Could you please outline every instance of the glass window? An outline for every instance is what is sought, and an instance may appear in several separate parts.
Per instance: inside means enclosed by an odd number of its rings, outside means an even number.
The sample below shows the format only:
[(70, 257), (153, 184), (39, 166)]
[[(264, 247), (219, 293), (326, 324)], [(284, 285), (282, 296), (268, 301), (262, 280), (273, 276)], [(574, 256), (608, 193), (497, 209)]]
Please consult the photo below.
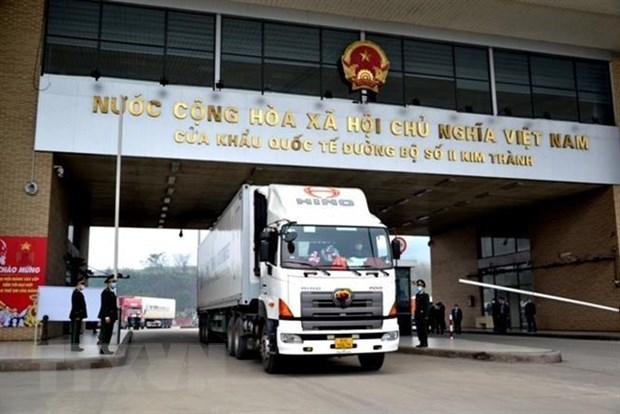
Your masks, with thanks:
[(252, 56), (260, 57), (262, 52), (262, 26), (261, 22), (228, 18), (222, 18), (222, 53), (227, 55), (232, 54)]
[(501, 272), (496, 275), (495, 279), (497, 284), (502, 286), (506, 286), (515, 287), (519, 285), (518, 277), (516, 272)]
[(486, 49), (483, 49), (457, 46), (455, 49), (455, 60), (456, 76), (459, 78), (475, 79), (488, 81), (489, 77), (488, 62), (488, 53)]
[(49, 14), (47, 24), (47, 34), (54, 35), (87, 39), (97, 39), (99, 34), (99, 4), (94, 2), (87, 2), (76, 0), (57, 0), (49, 2)]
[(102, 40), (120, 42), (133, 43), (145, 45), (164, 46), (165, 28), (165, 10), (119, 5), (105, 3), (103, 7), (102, 24)]
[(410, 75), (406, 75), (406, 98), (408, 104), (450, 109), (454, 109), (456, 105), (455, 102), (456, 97), (455, 92), (455, 83), (454, 79), (434, 76)]
[(284, 267), (295, 268), (311, 268), (315, 267), (329, 269), (342, 269), (385, 268), (392, 267), (392, 259), (389, 247), (389, 239), (386, 229), (382, 228), (348, 227), (320, 226), (307, 226), (295, 225), (290, 228), (297, 233), (297, 238), (292, 242), (282, 242), (282, 263)]
[(175, 12), (168, 12), (167, 43), (167, 48), (176, 48), (206, 51), (214, 51), (215, 32), (214, 29), (215, 24), (215, 20), (213, 16)]
[(464, 79), (457, 79), (456, 83), (457, 89), (457, 94), (458, 110), (462, 112), (485, 113), (491, 113), (492, 111), (490, 97), (490, 87), (489, 82)]
[(344, 51), (349, 44), (359, 39), (359, 34), (355, 32), (328, 30), (322, 30), (321, 37), (322, 69), (322, 96), (329, 97), (342, 98), (354, 100), (359, 98), (359, 92), (352, 92), (348, 83), (344, 78), (341, 67), (340, 60)]
[(532, 87), (533, 96), (534, 116), (538, 118), (573, 121), (577, 121), (578, 117), (577, 100), (576, 91), (572, 90), (566, 90), (538, 87)]
[(379, 45), (385, 52), (390, 63), (390, 67), (388, 75), (388, 81), (392, 72), (403, 72), (402, 59), (402, 51), (401, 47), (402, 41), (400, 38), (370, 34), (365, 38)]
[(385, 84), (380, 88), (378, 94), (374, 94), (373, 92), (369, 92), (370, 99), (374, 102), (399, 105), (404, 105), (403, 80), (403, 74), (400, 72), (390, 72)]
[(410, 73), (415, 73), (439, 76), (454, 77), (454, 65), (453, 61), (452, 46), (445, 44), (408, 40), (404, 41), (405, 72)]
[(485, 258), (494, 256), (493, 255), (493, 249), (492, 238), (490, 237), (484, 237), (480, 238), (480, 250), (481, 258)]
[(531, 56), (530, 60), (531, 70), (532, 85), (566, 89), (575, 89), (575, 81), (572, 61), (568, 59), (536, 56)]
[(494, 50), (493, 55), (496, 82), (502, 83), (504, 82), (525, 85), (530, 85), (528, 56), (526, 53), (510, 52)]
[(306, 64), (280, 60), (269, 59), (265, 59), (264, 68), (264, 89), (269, 91), (296, 94), (313, 95), (319, 96), (320, 92), (320, 79), (318, 75), (319, 71), (319, 64)]
[(510, 238), (494, 237), (493, 240), (493, 246), (494, 256), (497, 256), (516, 252), (516, 244), (514, 238)]
[(611, 96), (611, 90), (608, 64), (603, 62), (576, 61), (576, 73), (579, 102), (579, 110), (581, 121), (587, 123), (597, 123), (609, 125), (614, 125), (613, 106)]
[[(519, 282), (521, 286), (529, 286), (530, 288), (533, 283), (533, 275), (531, 270), (523, 270), (519, 272)], [(523, 290), (527, 288), (523, 287)]]
[(497, 83), (496, 86), (496, 90), (498, 109), (498, 114), (501, 115), (519, 117), (533, 117), (532, 111), (530, 87), (521, 85)]
[(132, 44), (128, 44), (108, 42), (102, 42), (99, 59), (100, 63), (99, 67), (103, 76), (137, 79), (150, 80), (156, 81), (160, 79), (163, 73), (163, 47), (156, 47)]
[(49, 36), (47, 40), (45, 59), (45, 71), (48, 73), (53, 73), (71, 75), (79, 75), (88, 76), (98, 65), (98, 41), (94, 40), (75, 39)]
[(222, 41), (221, 78), (224, 87), (254, 90), (262, 90), (262, 23), (254, 21), (226, 18), (222, 18)]
[(525, 251), (529, 251), (530, 249), (530, 242), (529, 238), (518, 238), (517, 241), (517, 251), (520, 252)]
[(267, 23), (264, 27), (264, 49), (265, 53), (264, 70), (264, 89), (269, 91), (320, 96), (320, 67), (319, 30), (315, 28)]
[(165, 73), (170, 83), (179, 84), (209, 86), (213, 85), (214, 71), (214, 56), (215, 20), (213, 16), (175, 12), (169, 12), (168, 17), (167, 43)]
[(277, 58), (285, 60), (293, 60), (311, 62), (319, 62), (319, 30), (315, 28), (277, 24), (266, 23), (264, 27), (264, 53), (266, 58)]

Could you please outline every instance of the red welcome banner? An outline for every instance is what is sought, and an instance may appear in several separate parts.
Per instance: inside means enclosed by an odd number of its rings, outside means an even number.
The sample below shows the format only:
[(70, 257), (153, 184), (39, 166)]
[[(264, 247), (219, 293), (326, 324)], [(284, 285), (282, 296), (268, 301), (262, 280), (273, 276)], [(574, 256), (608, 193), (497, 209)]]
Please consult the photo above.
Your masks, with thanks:
[(7, 236), (0, 236), (0, 328), (32, 326), (36, 323), (36, 312), (38, 285), (45, 285), (47, 257), (47, 237)]

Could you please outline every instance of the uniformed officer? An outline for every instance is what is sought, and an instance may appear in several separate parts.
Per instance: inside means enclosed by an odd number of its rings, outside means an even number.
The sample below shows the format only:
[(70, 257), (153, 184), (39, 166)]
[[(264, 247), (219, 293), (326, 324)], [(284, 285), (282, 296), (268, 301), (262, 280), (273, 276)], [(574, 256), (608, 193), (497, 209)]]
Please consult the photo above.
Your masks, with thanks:
[(430, 305), (430, 299), (428, 294), (424, 290), (426, 285), (424, 280), (418, 279), (416, 283), (415, 307), (414, 318), (416, 326), (417, 335), (420, 342), (416, 347), (423, 348), (428, 347), (428, 313)]
[(112, 275), (105, 279), (106, 287), (101, 294), (101, 305), (98, 317), (100, 319), (101, 329), (99, 339), (100, 337), (100, 354), (104, 354), (108, 355), (113, 353), (109, 348), (111, 338), (114, 324), (118, 317), (118, 313), (117, 298), (115, 293), (116, 283), (116, 278)]
[(85, 350), (79, 346), (82, 321), (87, 318), (87, 309), (85, 299), (82, 292), (85, 288), (85, 278), (79, 277), (76, 283), (76, 287), (72, 294), (70, 316), (70, 333), (71, 351), (79, 352)]

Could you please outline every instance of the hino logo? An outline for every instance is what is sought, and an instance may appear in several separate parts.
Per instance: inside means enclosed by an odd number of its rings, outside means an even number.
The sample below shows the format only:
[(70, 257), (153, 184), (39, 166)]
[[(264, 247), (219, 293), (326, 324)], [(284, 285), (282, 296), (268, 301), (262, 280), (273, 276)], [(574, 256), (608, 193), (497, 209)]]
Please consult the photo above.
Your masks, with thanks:
[(353, 293), (350, 289), (347, 288), (343, 289), (338, 289), (334, 291), (332, 295), (332, 299), (334, 303), (342, 308), (345, 308), (351, 305), (353, 301)]
[(354, 206), (354, 201), (349, 199), (337, 199), (341, 192), (338, 189), (330, 187), (305, 187), (304, 192), (314, 198), (297, 198), (298, 205), (306, 204), (306, 205), (339, 206)]
[(328, 187), (305, 187), (304, 190), (305, 193), (313, 197), (324, 199), (330, 199), (338, 196), (340, 193), (339, 189)]

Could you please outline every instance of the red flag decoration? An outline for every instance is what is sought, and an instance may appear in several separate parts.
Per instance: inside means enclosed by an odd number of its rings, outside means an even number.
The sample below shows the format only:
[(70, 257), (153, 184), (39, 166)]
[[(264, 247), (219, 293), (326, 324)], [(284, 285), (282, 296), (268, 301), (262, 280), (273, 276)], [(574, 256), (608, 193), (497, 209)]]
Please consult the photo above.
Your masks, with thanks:
[(0, 328), (32, 326), (36, 323), (36, 312), (38, 285), (45, 285), (47, 257), (47, 237), (11, 236), (0, 236)]

